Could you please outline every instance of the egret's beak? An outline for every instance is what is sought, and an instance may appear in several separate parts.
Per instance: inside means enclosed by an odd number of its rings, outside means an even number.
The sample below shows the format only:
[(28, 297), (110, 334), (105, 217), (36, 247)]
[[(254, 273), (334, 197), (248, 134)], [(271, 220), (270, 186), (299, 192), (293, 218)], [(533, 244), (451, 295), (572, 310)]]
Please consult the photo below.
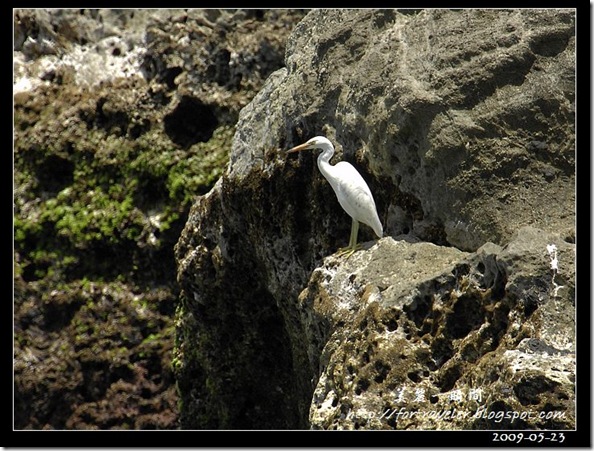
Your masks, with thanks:
[(299, 145), (288, 150), (287, 153), (292, 153), (308, 149), (310, 144), (309, 143), (306, 143)]

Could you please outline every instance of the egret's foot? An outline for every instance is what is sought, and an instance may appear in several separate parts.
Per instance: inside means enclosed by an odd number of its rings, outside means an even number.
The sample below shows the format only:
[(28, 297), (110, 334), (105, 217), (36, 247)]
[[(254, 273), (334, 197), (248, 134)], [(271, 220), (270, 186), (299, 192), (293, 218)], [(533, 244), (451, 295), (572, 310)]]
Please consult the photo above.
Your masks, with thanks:
[(336, 254), (339, 258), (345, 256), (346, 260), (347, 259), (352, 255), (358, 250), (362, 249), (362, 244), (357, 244), (353, 247), (354, 246), (343, 247), (345, 248), (339, 248)]

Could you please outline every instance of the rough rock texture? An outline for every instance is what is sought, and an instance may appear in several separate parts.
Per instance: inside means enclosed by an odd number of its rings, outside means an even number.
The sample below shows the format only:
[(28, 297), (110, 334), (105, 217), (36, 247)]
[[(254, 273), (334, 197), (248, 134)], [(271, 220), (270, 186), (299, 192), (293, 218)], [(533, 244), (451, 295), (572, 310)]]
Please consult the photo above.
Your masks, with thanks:
[[(299, 303), (305, 317), (310, 361), (321, 370), (310, 410), (311, 427), (318, 429), (565, 429), (575, 425), (574, 402), (575, 364), (573, 343), (574, 327), (574, 247), (558, 236), (529, 227), (520, 229), (516, 237), (504, 248), (488, 243), (472, 254), (427, 243), (412, 243), (385, 238), (365, 253), (361, 252), (344, 264), (330, 256), (313, 273), (307, 289), (300, 294)], [(552, 258), (546, 248), (555, 244), (559, 271), (551, 271)], [(538, 412), (550, 412), (551, 418), (536, 418)], [(324, 327), (320, 328), (320, 318), (324, 318)], [(514, 411), (523, 417), (513, 418)]]
[[(531, 429), (574, 428), (574, 165), (574, 67), (575, 61), (574, 10), (314, 10), (298, 24), (287, 43), (286, 67), (272, 74), (256, 97), (240, 114), (227, 171), (211, 190), (194, 204), (175, 250), (183, 301), (178, 313), (174, 368), (181, 395), (181, 423), (184, 428), (492, 429), (512, 427)], [(337, 157), (357, 165), (371, 186), (386, 236), (345, 261), (329, 255), (347, 242), (351, 221), (339, 206), (329, 185), (318, 172), (313, 152), (287, 156), (283, 150), (321, 133), (336, 143)], [(373, 239), (372, 231), (362, 226), (359, 240)], [(400, 407), (407, 415), (389, 414)]]
[(239, 110), (255, 95), (268, 75), (282, 66), (286, 37), (305, 12), (289, 10), (160, 10), (14, 9), (14, 183), (14, 317), (14, 428), (127, 429), (179, 428), (178, 397), (171, 367), (175, 331), (174, 314), (178, 298), (173, 250), (195, 196), (208, 192), (225, 168)]

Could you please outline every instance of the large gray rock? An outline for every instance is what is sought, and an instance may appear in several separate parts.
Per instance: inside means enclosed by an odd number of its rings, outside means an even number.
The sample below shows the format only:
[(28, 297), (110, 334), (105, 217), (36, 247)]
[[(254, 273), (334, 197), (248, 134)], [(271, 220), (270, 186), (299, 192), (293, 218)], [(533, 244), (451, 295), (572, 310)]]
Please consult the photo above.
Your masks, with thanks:
[[(185, 298), (178, 317), (179, 340), (174, 363), (182, 397), (182, 426), (196, 428), (420, 428), (573, 427), (573, 371), (574, 111), (574, 10), (543, 10), (356, 10), (314, 10), (301, 21), (287, 43), (286, 68), (273, 73), (257, 96), (241, 111), (228, 170), (211, 191), (196, 202), (176, 248), (178, 279)], [(345, 261), (328, 256), (347, 242), (351, 219), (339, 207), (331, 188), (317, 170), (313, 153), (288, 157), (283, 150), (321, 133), (336, 143), (338, 157), (355, 163), (369, 182), (387, 237)], [(428, 399), (415, 409), (450, 409), (454, 402), (466, 411), (562, 410), (565, 418), (551, 420), (516, 418), (497, 421), (495, 414), (452, 420), (381, 415), (388, 409), (399, 406), (396, 390), (423, 389)], [(484, 397), (480, 400), (455, 397), (480, 389)], [(359, 231), (362, 242), (374, 236), (365, 226)], [(554, 252), (558, 252), (557, 269), (552, 268)]]

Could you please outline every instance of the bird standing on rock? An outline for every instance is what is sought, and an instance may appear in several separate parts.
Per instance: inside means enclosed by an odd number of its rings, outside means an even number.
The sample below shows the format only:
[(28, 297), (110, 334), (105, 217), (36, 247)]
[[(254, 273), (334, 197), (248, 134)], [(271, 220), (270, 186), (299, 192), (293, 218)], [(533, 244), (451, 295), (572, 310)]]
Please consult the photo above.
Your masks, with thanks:
[(286, 152), (291, 153), (309, 149), (321, 149), (322, 151), (317, 160), (319, 170), (331, 185), (341, 206), (352, 217), (352, 223), (350, 239), (348, 247), (339, 249), (339, 255), (345, 255), (349, 257), (360, 247), (357, 243), (359, 224), (361, 222), (371, 227), (380, 239), (383, 235), (383, 230), (372, 194), (367, 184), (361, 175), (349, 162), (342, 161), (333, 166), (329, 162), (334, 153), (334, 147), (328, 139), (322, 136), (316, 136), (305, 143), (292, 148)]

